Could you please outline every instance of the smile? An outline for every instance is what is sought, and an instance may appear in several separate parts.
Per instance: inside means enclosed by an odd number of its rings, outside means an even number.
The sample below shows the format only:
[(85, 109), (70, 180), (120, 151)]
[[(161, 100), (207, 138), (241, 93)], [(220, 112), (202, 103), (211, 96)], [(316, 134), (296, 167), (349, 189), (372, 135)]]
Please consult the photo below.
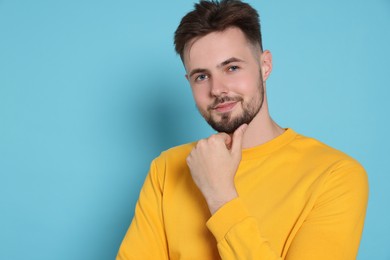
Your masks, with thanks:
[(219, 104), (214, 107), (213, 106), (213, 110), (219, 113), (223, 113), (230, 112), (235, 107), (238, 102), (239, 101), (232, 101), (228, 102), (224, 102)]

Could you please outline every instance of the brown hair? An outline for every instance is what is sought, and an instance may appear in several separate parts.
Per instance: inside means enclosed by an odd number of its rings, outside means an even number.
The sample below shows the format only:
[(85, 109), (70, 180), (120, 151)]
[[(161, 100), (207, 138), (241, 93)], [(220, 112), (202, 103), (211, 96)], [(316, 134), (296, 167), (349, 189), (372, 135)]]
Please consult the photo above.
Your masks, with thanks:
[(249, 42), (256, 46), (258, 43), (262, 51), (262, 43), (259, 16), (256, 10), (246, 3), (236, 0), (223, 0), (219, 1), (213, 0), (201, 0), (200, 2), (194, 5), (194, 10), (188, 13), (184, 16), (175, 32), (174, 38), (175, 50), (183, 61), (183, 53), (187, 43), (196, 38), (204, 36), (212, 32), (219, 32), (231, 27), (238, 27), (244, 34)]

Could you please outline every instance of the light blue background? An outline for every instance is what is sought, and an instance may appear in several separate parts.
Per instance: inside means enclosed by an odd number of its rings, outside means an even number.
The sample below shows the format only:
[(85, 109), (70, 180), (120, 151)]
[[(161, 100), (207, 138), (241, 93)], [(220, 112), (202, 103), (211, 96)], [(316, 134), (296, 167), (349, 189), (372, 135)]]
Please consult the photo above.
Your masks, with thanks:
[[(192, 1), (124, 1), (97, 1), (87, 0), (47, 1), (0, 0), (0, 259), (57, 259), (62, 260), (113, 259), (130, 222), (141, 185), (148, 170), (150, 161), (164, 149), (207, 136), (212, 132), (196, 111), (180, 60), (173, 51), (173, 33), (182, 16), (192, 8)], [(284, 127), (290, 127), (303, 134), (317, 138), (349, 154), (359, 160), (367, 169), (370, 182), (370, 197), (366, 223), (358, 259), (389, 259), (390, 210), (389, 141), (386, 130), (389, 126), (390, 0), (320, 1), (265, 1), (249, 1), (261, 12), (264, 46), (272, 51), (274, 59), (274, 71), (267, 85), (271, 113), (276, 121)]]

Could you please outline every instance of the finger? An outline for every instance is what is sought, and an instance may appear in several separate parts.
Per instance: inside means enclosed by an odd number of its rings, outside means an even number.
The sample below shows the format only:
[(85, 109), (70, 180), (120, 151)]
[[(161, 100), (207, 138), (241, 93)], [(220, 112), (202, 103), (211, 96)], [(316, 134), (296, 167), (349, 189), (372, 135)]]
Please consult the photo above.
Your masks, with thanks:
[(232, 151), (233, 152), (241, 153), (242, 147), (242, 142), (243, 136), (246, 130), (248, 125), (247, 124), (243, 124), (238, 128), (237, 128), (233, 135)]
[(212, 141), (222, 142), (226, 145), (232, 144), (231, 143), (231, 136), (230, 136), (227, 134), (223, 132), (222, 132), (215, 134), (209, 137), (209, 141), (214, 142)]
[(193, 154), (195, 149), (196, 148), (193, 148), (189, 155), (186, 157), (186, 162), (189, 167), (190, 167), (190, 166), (192, 163)]
[(222, 138), (223, 138), (224, 143), (228, 150), (229, 149), (231, 148), (232, 140), (231, 136), (225, 133), (221, 132), (221, 133), (216, 134), (221, 137)]

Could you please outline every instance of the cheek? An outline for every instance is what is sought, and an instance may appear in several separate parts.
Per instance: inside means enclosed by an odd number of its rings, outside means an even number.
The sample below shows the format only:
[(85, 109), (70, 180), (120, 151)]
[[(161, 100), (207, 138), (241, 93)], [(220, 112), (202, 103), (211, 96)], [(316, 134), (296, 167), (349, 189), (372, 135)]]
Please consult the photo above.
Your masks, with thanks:
[(193, 96), (195, 102), (198, 107), (202, 108), (209, 105), (209, 93), (206, 88), (205, 86), (196, 86), (198, 87), (193, 88), (195, 87), (191, 87)]
[(240, 94), (246, 95), (250, 92), (257, 88), (258, 82), (258, 80), (253, 76), (255, 75), (251, 75), (248, 73), (244, 73), (246, 74), (242, 74), (236, 77), (233, 77), (231, 81), (232, 90)]

